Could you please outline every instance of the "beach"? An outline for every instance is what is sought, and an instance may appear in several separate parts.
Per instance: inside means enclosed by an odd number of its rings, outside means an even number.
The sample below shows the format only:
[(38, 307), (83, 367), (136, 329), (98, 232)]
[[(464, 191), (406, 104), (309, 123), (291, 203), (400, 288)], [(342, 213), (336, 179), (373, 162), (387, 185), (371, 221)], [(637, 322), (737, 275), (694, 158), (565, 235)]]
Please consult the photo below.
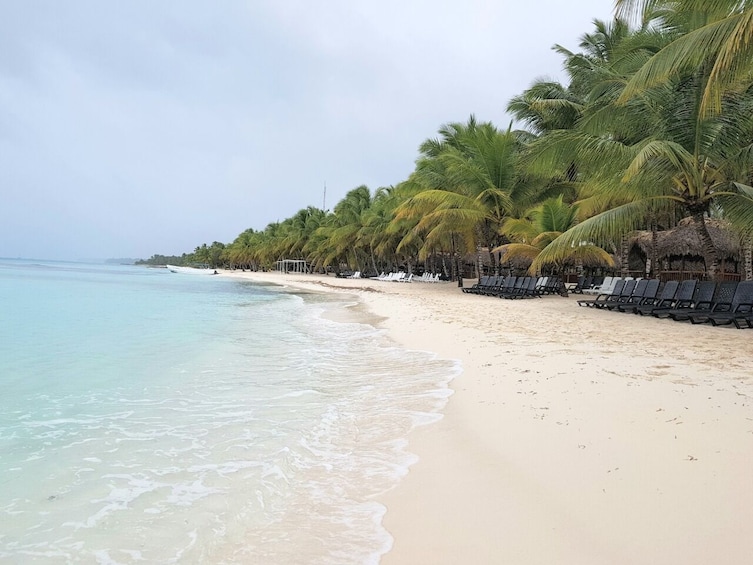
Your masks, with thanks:
[(406, 477), (379, 500), (387, 507), (383, 523), (394, 539), (392, 549), (380, 560), (384, 564), (550, 564), (749, 563), (753, 550), (753, 388), (752, 384), (753, 332), (677, 322), (577, 307), (577, 296), (508, 301), (462, 293), (455, 283), (395, 283), (366, 279), (342, 279), (332, 276), (235, 272), (227, 275), (317, 291), (344, 293), (359, 298), (369, 322), (385, 329), (389, 337), (405, 348), (430, 351), (462, 363), (462, 372), (451, 384), (453, 392), (439, 422), (414, 429), (409, 438), (409, 450), (419, 456)]

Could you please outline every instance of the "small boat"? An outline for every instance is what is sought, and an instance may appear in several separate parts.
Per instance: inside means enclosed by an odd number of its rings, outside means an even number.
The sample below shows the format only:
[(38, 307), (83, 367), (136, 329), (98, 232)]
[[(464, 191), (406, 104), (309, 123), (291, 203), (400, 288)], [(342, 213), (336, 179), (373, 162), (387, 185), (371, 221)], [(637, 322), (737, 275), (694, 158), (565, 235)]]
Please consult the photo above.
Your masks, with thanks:
[(217, 271), (209, 268), (200, 268), (181, 266), (176, 266), (167, 264), (166, 266), (169, 271), (174, 273), (191, 274), (210, 275), (214, 275), (218, 274)]

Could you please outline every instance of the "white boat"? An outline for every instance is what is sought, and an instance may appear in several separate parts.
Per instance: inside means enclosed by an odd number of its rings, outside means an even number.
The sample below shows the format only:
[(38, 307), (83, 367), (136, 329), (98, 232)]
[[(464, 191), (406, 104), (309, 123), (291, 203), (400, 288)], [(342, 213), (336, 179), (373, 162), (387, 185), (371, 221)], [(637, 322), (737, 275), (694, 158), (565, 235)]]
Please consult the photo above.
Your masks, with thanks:
[(167, 269), (171, 272), (175, 273), (192, 274), (209, 275), (213, 275), (218, 274), (217, 271), (209, 268), (199, 268), (180, 266), (166, 265)]

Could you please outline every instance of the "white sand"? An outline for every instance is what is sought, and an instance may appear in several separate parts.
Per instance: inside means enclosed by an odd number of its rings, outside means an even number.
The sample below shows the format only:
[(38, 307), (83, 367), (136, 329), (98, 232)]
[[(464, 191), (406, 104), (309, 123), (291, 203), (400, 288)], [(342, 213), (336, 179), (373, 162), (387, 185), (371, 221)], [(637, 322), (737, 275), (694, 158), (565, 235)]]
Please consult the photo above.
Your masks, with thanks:
[(373, 314), (386, 318), (380, 323), (396, 341), (410, 348), (429, 350), (462, 362), (464, 372), (452, 383), (454, 393), (440, 422), (413, 431), (409, 448), (421, 458), (403, 482), (382, 499), (388, 509), (384, 523), (395, 539), (393, 550), (382, 558), (384, 565), (449, 564), (753, 564), (753, 331), (711, 327), (576, 307), (577, 296), (513, 301), (463, 294), (454, 283), (409, 284), (315, 276), (253, 273), (242, 276), (328, 291), (356, 293)]

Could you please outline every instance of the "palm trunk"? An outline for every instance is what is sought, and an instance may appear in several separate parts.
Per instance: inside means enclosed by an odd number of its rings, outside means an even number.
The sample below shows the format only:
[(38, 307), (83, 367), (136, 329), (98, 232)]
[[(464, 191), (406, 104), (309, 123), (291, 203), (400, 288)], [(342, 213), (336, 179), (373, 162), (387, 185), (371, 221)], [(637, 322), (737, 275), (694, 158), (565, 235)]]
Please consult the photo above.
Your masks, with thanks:
[(753, 236), (748, 235), (745, 239), (744, 246), (744, 256), (745, 280), (748, 281), (753, 280)]
[(450, 280), (452, 281), (456, 280), (457, 271), (456, 252), (455, 237), (453, 233), (450, 238), (451, 246), (450, 267), (451, 271)]
[(702, 250), (706, 267), (707, 279), (715, 281), (717, 277), (719, 262), (716, 250), (707, 228), (704, 218), (704, 213), (701, 211), (694, 211), (691, 216), (699, 236), (701, 240)]
[(624, 234), (621, 239), (620, 259), (621, 275), (623, 278), (628, 277), (629, 273), (628, 266), (629, 268), (628, 257), (629, 253), (628, 234)]
[(653, 276), (655, 278), (660, 278), (661, 274), (661, 267), (658, 260), (658, 229), (655, 215), (652, 213), (651, 222), (651, 266), (649, 276)]
[(477, 277), (479, 281), (480, 282), (482, 274), (482, 263), (483, 263), (481, 247), (480, 245), (477, 245), (477, 249), (476, 247), (477, 252), (476, 263)]
[(456, 277), (457, 277), (458, 287), (463, 287), (463, 281), (461, 263), (461, 257), (456, 244), (456, 238), (454, 233), (451, 237), (452, 250), (453, 256), (453, 260), (452, 262)]

